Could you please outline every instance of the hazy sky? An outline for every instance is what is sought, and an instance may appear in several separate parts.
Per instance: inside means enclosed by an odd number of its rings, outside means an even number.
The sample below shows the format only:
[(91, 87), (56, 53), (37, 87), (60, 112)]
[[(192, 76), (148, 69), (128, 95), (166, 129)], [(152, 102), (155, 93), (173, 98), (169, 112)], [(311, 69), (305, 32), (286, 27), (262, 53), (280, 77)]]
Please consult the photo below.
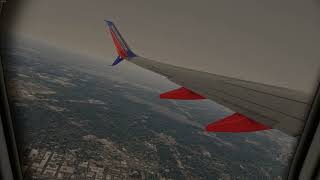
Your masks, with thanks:
[[(218, 74), (271, 84), (310, 92), (315, 82), (320, 66), (320, 25), (319, 21), (320, 13), (319, 5), (316, 1), (306, 0), (268, 0), (264, 1), (248, 0), (199, 0), (195, 1), (179, 0), (130, 0), (126, 1), (120, 0), (28, 0), (22, 2), (18, 18), (15, 25), (15, 31), (26, 36), (45, 41), (51, 44), (88, 54), (103, 60), (109, 65), (117, 55), (109, 34), (105, 32), (104, 19), (113, 20), (131, 47), (136, 53), (142, 56), (163, 62)], [(7, 6), (13, 5), (8, 1)]]

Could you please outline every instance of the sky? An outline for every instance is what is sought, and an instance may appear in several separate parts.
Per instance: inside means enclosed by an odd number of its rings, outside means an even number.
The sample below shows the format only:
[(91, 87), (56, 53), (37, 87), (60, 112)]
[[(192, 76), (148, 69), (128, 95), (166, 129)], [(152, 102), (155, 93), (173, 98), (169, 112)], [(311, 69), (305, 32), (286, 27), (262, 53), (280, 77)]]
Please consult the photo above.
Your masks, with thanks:
[[(10, 30), (15, 34), (31, 38), (72, 51), (83, 53), (110, 64), (117, 55), (109, 33), (105, 29), (104, 19), (111, 20), (115, 23), (129, 45), (136, 54), (158, 61), (211, 73), (279, 86), (311, 93), (317, 81), (320, 65), (320, 43), (319, 2), (312, 0), (270, 0), (266, 1), (246, 0), (239, 1), (223, 0), (203, 0), (195, 1), (175, 0), (163, 0), (159, 1), (145, 0), (126, 1), (120, 0), (97, 0), (93, 1), (83, 0), (28, 0), (20, 3), (13, 26)], [(5, 6), (15, 6), (14, 2), (8, 1)]]

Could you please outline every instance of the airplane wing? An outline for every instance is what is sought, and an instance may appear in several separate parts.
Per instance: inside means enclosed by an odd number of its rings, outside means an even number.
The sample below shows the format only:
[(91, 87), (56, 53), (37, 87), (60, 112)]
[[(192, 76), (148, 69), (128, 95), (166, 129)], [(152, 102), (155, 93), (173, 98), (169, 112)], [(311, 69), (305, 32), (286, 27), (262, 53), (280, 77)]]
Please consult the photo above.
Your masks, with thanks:
[(210, 132), (248, 132), (271, 129), (272, 128), (278, 129), (290, 135), (295, 136), (300, 135), (304, 126), (307, 112), (310, 106), (310, 97), (304, 93), (284, 88), (232, 78), (172, 65), (144, 58), (137, 55), (132, 51), (124, 40), (115, 26), (112, 22), (106, 21), (116, 48), (119, 55), (112, 65), (115, 65), (125, 59), (132, 63), (149, 70), (167, 77), (171, 81), (183, 87), (161, 94), (159, 98), (168, 99), (193, 100), (208, 99), (212, 100), (236, 112), (230, 116), (224, 118), (207, 125), (206, 130)]

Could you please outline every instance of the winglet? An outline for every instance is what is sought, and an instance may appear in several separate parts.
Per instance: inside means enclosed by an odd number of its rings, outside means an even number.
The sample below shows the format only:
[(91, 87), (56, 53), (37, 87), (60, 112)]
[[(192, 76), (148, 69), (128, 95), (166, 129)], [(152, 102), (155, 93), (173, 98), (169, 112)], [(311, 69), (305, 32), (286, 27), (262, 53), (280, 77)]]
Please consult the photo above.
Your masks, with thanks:
[(112, 65), (113, 66), (117, 64), (123, 60), (124, 59), (128, 59), (128, 60), (134, 57), (136, 57), (136, 54), (130, 49), (128, 45), (125, 41), (116, 27), (113, 22), (106, 20), (105, 20), (107, 28), (108, 28), (111, 34), (112, 39), (116, 48), (118, 55), (118, 56)]

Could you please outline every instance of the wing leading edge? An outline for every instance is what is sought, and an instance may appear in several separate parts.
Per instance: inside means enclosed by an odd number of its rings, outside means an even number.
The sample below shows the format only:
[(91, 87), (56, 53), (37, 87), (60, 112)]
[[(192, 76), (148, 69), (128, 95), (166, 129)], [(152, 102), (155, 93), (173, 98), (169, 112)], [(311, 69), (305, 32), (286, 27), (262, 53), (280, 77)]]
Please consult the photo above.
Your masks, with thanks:
[(290, 135), (295, 136), (300, 135), (304, 126), (306, 117), (306, 113), (310, 106), (310, 97), (304, 93), (284, 88), (232, 78), (172, 65), (140, 57), (133, 53), (111, 21), (106, 21), (109, 28), (116, 48), (119, 55), (113, 65), (118, 64), (122, 59), (126, 59), (135, 64), (141, 67), (162, 75), (166, 77), (171, 81), (182, 86), (182, 88), (160, 95), (161, 98), (170, 99), (181, 99), (194, 100), (207, 98), (227, 107), (236, 112), (235, 114), (208, 125), (206, 130), (216, 132), (246, 132), (262, 130), (273, 128), (278, 129)]

